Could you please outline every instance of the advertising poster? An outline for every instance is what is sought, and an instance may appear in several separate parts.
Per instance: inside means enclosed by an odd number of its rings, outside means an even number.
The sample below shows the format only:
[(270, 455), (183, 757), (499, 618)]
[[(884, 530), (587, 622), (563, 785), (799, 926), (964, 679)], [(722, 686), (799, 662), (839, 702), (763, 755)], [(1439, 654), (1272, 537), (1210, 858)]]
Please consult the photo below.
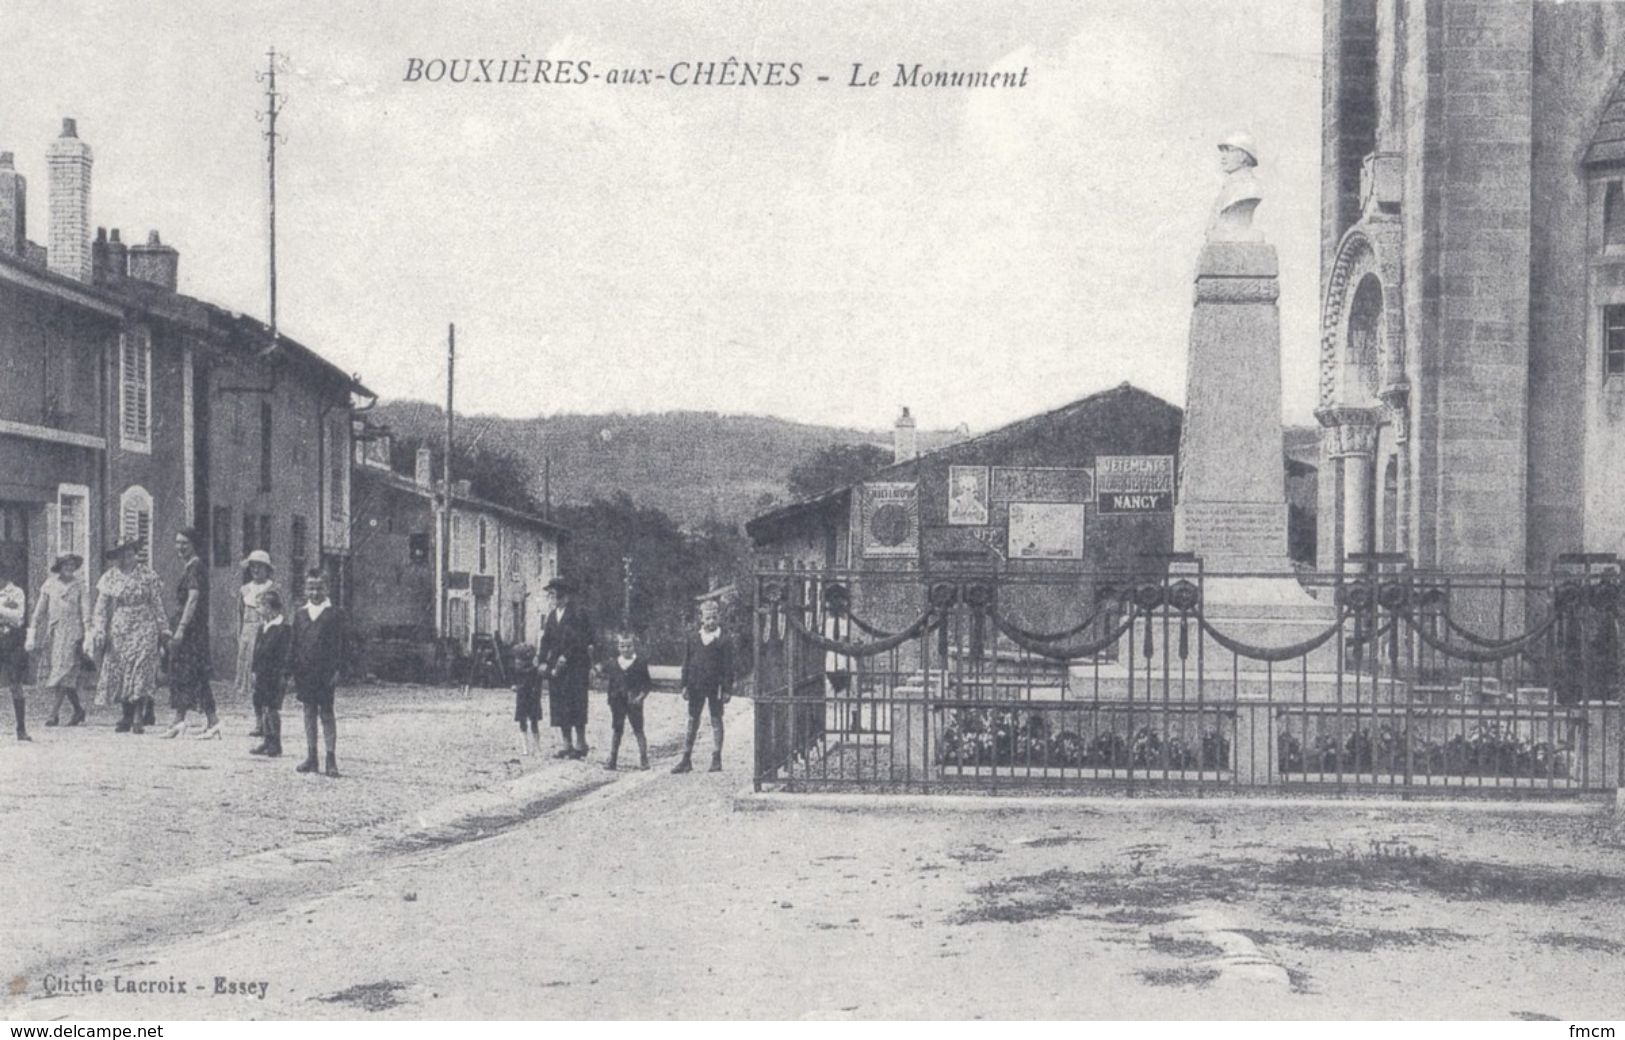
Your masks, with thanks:
[(1008, 556), (1012, 559), (1077, 560), (1082, 558), (1085, 517), (1083, 504), (1014, 502), (1009, 505)]
[(975, 466), (949, 466), (949, 496), (947, 518), (950, 525), (986, 526), (989, 521), (989, 472), (987, 467)]
[(913, 483), (877, 483), (862, 485), (863, 555), (868, 558), (911, 557), (918, 554), (919, 532), (918, 502), (916, 487)]

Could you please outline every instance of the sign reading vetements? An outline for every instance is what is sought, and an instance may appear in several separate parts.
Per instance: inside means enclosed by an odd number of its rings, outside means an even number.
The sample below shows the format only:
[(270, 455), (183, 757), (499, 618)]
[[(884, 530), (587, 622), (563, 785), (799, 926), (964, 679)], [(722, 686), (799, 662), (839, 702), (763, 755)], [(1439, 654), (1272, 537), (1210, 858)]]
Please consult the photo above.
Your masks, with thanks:
[(1173, 509), (1174, 475), (1174, 460), (1172, 456), (1096, 456), (1095, 476), (1098, 512), (1102, 514), (1146, 513), (1167, 513)]

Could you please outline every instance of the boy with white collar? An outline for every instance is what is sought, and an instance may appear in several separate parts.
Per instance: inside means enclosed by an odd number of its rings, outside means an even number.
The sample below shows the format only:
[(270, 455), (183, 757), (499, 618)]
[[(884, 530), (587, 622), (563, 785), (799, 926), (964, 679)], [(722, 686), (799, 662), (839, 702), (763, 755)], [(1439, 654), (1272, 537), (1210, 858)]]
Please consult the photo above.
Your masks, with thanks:
[(317, 772), (317, 733), (319, 720), (326, 751), (326, 776), (335, 778), (340, 775), (336, 763), (336, 722), (334, 712), (334, 697), (344, 653), (343, 619), (339, 609), (329, 601), (325, 577), (319, 569), (311, 569), (306, 580), (306, 604), (296, 612), (291, 639), (290, 670), (297, 698), (303, 706), (307, 753), (306, 759), (296, 770), (303, 773)]
[(703, 711), (709, 709), (714, 747), (709, 772), (722, 771), (721, 755), (724, 737), (723, 707), (731, 697), (733, 674), (733, 658), (730, 642), (720, 626), (720, 606), (715, 600), (705, 600), (700, 607), (700, 630), (687, 640), (681, 681), (684, 697), (688, 700), (689, 718), (684, 753), (672, 773), (689, 773), (692, 769), (691, 758)]
[(262, 723), (262, 744), (250, 750), (251, 754), (275, 757), (282, 755), (280, 710), (284, 696), (290, 654), (291, 630), (285, 619), (280, 595), (273, 589), (267, 589), (260, 597), (257, 608), (265, 618), (255, 644), (252, 659), (253, 685), (253, 704)]

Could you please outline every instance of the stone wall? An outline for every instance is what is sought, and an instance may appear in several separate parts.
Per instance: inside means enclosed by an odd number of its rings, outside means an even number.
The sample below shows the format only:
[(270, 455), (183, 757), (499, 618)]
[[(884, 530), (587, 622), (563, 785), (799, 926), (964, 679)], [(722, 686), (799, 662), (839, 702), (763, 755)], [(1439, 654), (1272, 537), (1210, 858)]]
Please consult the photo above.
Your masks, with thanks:
[(1547, 571), (1558, 554), (1574, 550), (1617, 551), (1622, 549), (1618, 460), (1625, 451), (1625, 427), (1596, 415), (1601, 396), (1601, 328), (1596, 312), (1604, 302), (1625, 302), (1618, 287), (1608, 291), (1606, 271), (1595, 271), (1599, 284), (1587, 287), (1587, 271), (1601, 251), (1602, 181), (1589, 186), (1577, 160), (1596, 128), (1604, 102), (1625, 69), (1625, 5), (1539, 3), (1534, 10), (1532, 244), (1531, 267), (1529, 477), (1529, 569)]
[[(199, 411), (199, 422), (206, 422), (207, 472), (204, 476), (208, 502), (200, 505), (212, 583), (211, 629), (217, 678), (228, 679), (235, 674), (235, 639), (240, 619), (238, 590), (244, 577), (242, 563), (250, 548), (266, 548), (274, 562), (274, 578), (289, 609), (302, 598), (303, 575), (294, 572), (295, 526), (303, 527), (303, 561), (308, 568), (321, 563), (317, 542), (321, 501), (321, 471), (318, 465), (319, 414), (324, 402), (319, 393), (289, 370), (273, 381), (271, 369), (265, 364), (239, 359), (210, 366)], [(262, 404), (270, 406), (270, 484), (262, 486)], [(252, 518), (255, 530), (251, 546), (245, 545), (244, 516)], [(261, 545), (261, 517), (268, 518), (269, 543)], [(270, 394), (230, 388), (271, 388)], [(225, 525), (222, 532), (212, 530), (217, 522)], [(214, 552), (217, 537), (223, 553)]]
[(1377, 54), (1376, 37), (1376, 0), (1324, 0), (1324, 18), (1322, 148), (1322, 293), (1339, 239), (1359, 216), (1359, 176), (1362, 159), (1374, 148), (1377, 122), (1376, 99)]

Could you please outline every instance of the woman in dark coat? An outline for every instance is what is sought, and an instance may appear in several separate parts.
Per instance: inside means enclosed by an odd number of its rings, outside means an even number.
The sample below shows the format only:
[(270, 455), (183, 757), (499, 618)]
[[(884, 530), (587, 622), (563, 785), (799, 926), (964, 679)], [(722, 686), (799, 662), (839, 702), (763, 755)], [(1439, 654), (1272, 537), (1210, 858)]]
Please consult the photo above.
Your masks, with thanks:
[(551, 724), (560, 730), (563, 746), (555, 757), (585, 759), (588, 749), (584, 738), (588, 712), (588, 686), (594, 663), (595, 639), (591, 622), (583, 608), (572, 600), (573, 585), (563, 579), (556, 578), (545, 587), (553, 595), (554, 606), (545, 620), (537, 654), (543, 673), (549, 678), (549, 711)]
[(220, 739), (219, 721), (210, 683), (211, 675), (208, 617), (207, 571), (198, 550), (199, 537), (195, 529), (185, 528), (175, 534), (175, 551), (182, 564), (182, 576), (177, 586), (178, 617), (170, 637), (168, 658), (170, 674), (171, 705), (175, 712), (174, 722), (162, 736), (170, 739), (182, 735), (187, 729), (187, 713), (195, 709), (205, 712), (207, 726), (195, 736), (199, 739)]

